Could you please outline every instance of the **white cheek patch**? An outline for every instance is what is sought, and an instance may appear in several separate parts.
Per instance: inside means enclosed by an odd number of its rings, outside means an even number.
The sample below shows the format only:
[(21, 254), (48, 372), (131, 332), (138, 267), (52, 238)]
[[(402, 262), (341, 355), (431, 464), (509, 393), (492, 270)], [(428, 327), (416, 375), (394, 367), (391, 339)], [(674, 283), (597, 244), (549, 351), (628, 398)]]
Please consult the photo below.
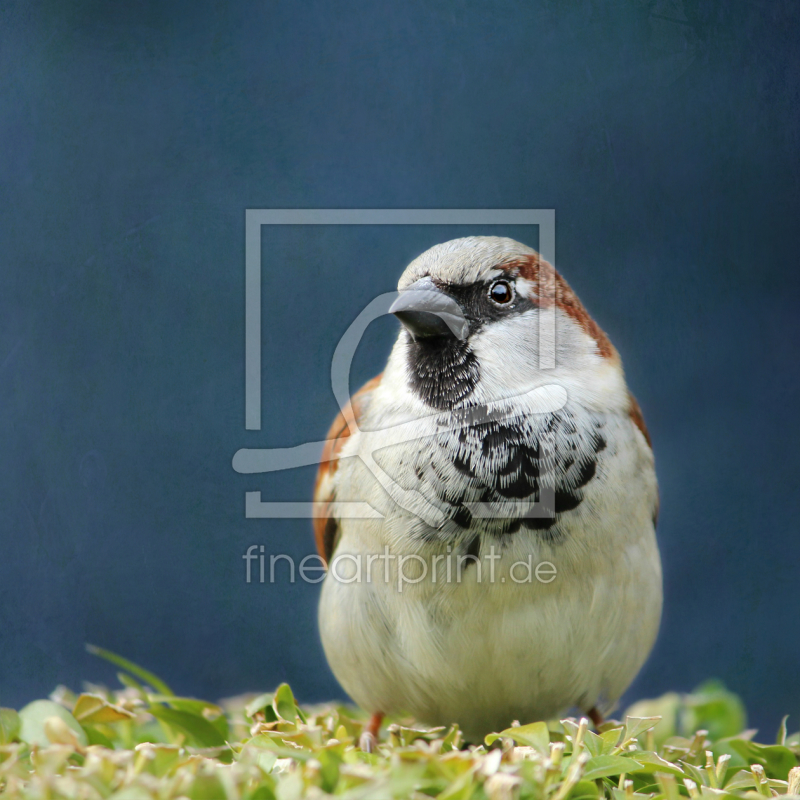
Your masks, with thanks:
[(541, 382), (541, 374), (537, 368), (538, 360), (538, 311), (533, 309), (524, 313), (488, 323), (470, 338), (470, 346), (478, 360), (480, 372), (480, 389), (484, 400), (499, 399), (516, 395), (527, 382), (532, 386)]
[(593, 407), (599, 404), (613, 407), (627, 404), (627, 395), (620, 365), (598, 356), (593, 340), (572, 319), (557, 309), (555, 316), (555, 344), (544, 341), (544, 346), (555, 347), (555, 368), (543, 370), (539, 368), (539, 310), (534, 308), (524, 313), (488, 323), (471, 337), (470, 345), (478, 360), (480, 371), (479, 393), (483, 401), (514, 396), (533, 387), (553, 383), (565, 386), (571, 397)]

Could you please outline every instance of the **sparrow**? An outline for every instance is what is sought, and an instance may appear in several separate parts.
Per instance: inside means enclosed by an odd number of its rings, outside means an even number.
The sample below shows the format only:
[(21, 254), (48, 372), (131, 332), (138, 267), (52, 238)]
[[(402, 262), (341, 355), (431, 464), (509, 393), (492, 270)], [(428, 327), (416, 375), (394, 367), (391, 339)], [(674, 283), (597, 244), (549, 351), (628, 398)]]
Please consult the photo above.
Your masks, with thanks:
[(560, 274), (533, 249), (506, 237), (467, 237), (434, 246), (412, 261), (402, 274), (392, 312), (402, 324), (384, 371), (356, 393), (329, 430), (313, 495), (322, 512), (314, 521), (316, 545), (327, 567), (320, 597), (318, 619), (324, 651), (333, 673), (349, 696), (372, 716), (368, 729), (376, 736), (384, 715), (409, 714), (429, 726), (458, 724), (467, 741), (480, 742), (487, 733), (577, 710), (600, 723), (630, 684), (649, 655), (659, 627), (662, 603), (661, 563), (655, 534), (659, 500), (651, 441), (638, 404), (627, 387), (619, 354)]

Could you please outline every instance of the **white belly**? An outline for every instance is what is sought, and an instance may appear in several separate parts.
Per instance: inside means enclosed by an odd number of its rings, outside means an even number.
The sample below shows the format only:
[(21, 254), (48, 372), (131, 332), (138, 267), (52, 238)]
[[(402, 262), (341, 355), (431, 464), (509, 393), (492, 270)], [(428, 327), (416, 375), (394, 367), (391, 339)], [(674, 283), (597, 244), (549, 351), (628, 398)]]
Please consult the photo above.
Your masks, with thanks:
[[(437, 580), (433, 581), (431, 548), (403, 551), (424, 555), (428, 576), (418, 583), (405, 583), (399, 592), (397, 558), (389, 562), (389, 582), (385, 582), (385, 560), (374, 560), (368, 577), (366, 556), (383, 551), (374, 543), (385, 540), (370, 520), (347, 522), (335, 556), (340, 559), (324, 581), (319, 616), (323, 645), (334, 674), (351, 697), (368, 711), (407, 712), (429, 725), (459, 723), (469, 740), (477, 741), (488, 732), (505, 728), (516, 718), (523, 723), (551, 717), (574, 706), (584, 710), (614, 703), (633, 679), (651, 649), (658, 627), (661, 608), (661, 567), (651, 521), (634, 513), (624, 523), (640, 525), (639, 531), (601, 530), (589, 549), (585, 540), (545, 546), (532, 535), (514, 535), (494, 564), (493, 577), (484, 548), (479, 581), (477, 564), (464, 565), (461, 583), (457, 581), (457, 562), (453, 557), (449, 582), (444, 559), (437, 562)], [(533, 566), (549, 560), (558, 570), (554, 578), (547, 567), (540, 568), (541, 582), (534, 573), (528, 582), (528, 558)], [(351, 578), (359, 555), (361, 559), (360, 579), (347, 584), (336, 577)], [(407, 560), (404, 573), (413, 578), (420, 564)]]
[[(323, 645), (333, 672), (349, 695), (368, 712), (407, 713), (428, 724), (459, 723), (469, 740), (476, 741), (518, 719), (523, 723), (550, 717), (573, 707), (606, 709), (618, 700), (648, 656), (658, 629), (662, 601), (661, 569), (653, 522), (657, 491), (651, 450), (626, 415), (590, 412), (575, 404), (571, 417), (578, 429), (591, 432), (600, 418), (607, 446), (598, 452), (596, 475), (583, 486), (581, 504), (559, 517), (556, 538), (523, 529), (500, 540), (488, 533), (481, 536), (481, 581), (475, 563), (465, 568), (459, 584), (455, 563), (449, 581), (439, 560), (436, 581), (433, 577), (433, 559), (448, 549), (464, 554), (473, 529), (436, 537), (441, 531), (428, 525), (412, 499), (395, 502), (376, 478), (360, 433), (348, 439), (336, 477), (336, 500), (365, 501), (385, 516), (382, 520), (339, 519), (340, 537), (320, 601), (319, 619)], [(404, 490), (426, 491), (434, 478), (457, 490), (461, 478), (453, 463), (459, 441), (441, 443), (433, 421), (421, 418), (415, 442), (377, 450), (376, 461)], [(399, 556), (418, 555), (427, 565), (426, 579), (398, 587)], [(545, 561), (555, 565), (557, 573), (552, 581), (527, 580), (526, 568), (517, 565), (530, 559), (533, 567)], [(367, 557), (381, 554), (387, 546), (392, 557), (386, 582), (383, 561), (374, 561), (367, 575)], [(360, 557), (361, 576), (350, 584), (337, 579), (335, 572), (345, 577)], [(383, 431), (399, 420), (387, 415), (368, 423)], [(493, 580), (487, 553), (493, 542), (500, 557), (494, 561)], [(413, 576), (415, 564), (408, 562), (405, 574)], [(572, 443), (568, 437), (558, 445), (565, 450)]]

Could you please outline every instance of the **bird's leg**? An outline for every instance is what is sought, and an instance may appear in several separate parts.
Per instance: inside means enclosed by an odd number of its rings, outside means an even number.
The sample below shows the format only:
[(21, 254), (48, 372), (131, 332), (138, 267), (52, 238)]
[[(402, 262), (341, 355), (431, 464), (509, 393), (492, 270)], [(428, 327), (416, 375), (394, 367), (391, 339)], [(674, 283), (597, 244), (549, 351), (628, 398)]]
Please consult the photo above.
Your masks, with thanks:
[(604, 723), (604, 716), (600, 713), (596, 707), (592, 707), (587, 713), (588, 716), (594, 724), (597, 729)]
[(384, 716), (385, 716), (383, 712), (375, 712), (371, 717), (370, 721), (366, 729), (377, 739)]
[(359, 745), (362, 750), (366, 752), (374, 752), (377, 745), (379, 731), (384, 717), (384, 712), (374, 712), (362, 733), (359, 741)]

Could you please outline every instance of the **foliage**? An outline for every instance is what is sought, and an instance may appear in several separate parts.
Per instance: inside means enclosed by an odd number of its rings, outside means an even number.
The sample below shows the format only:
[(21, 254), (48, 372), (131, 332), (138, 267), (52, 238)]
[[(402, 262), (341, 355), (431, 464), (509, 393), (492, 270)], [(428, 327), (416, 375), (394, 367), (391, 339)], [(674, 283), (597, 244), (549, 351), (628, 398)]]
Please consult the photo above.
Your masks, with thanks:
[(386, 726), (373, 753), (359, 747), (367, 718), (359, 711), (341, 706), (300, 707), (286, 683), (272, 693), (214, 703), (177, 696), (157, 677), (117, 655), (96, 648), (92, 651), (121, 667), (119, 691), (92, 686), (79, 696), (60, 686), (49, 699), (35, 701), (18, 712), (0, 708), (0, 795), (10, 798), (109, 800), (290, 800), (331, 795), (358, 800), (437, 797), (446, 800), (601, 800), (753, 798), (800, 794), (800, 733), (787, 737), (785, 719), (774, 744), (757, 744), (745, 726), (744, 710), (738, 698), (718, 683), (706, 683), (690, 695), (671, 694), (632, 706), (624, 722), (608, 721), (595, 733), (584, 718), (519, 725), (486, 737), (485, 743), (465, 745), (457, 727), (425, 729), (400, 719)]

